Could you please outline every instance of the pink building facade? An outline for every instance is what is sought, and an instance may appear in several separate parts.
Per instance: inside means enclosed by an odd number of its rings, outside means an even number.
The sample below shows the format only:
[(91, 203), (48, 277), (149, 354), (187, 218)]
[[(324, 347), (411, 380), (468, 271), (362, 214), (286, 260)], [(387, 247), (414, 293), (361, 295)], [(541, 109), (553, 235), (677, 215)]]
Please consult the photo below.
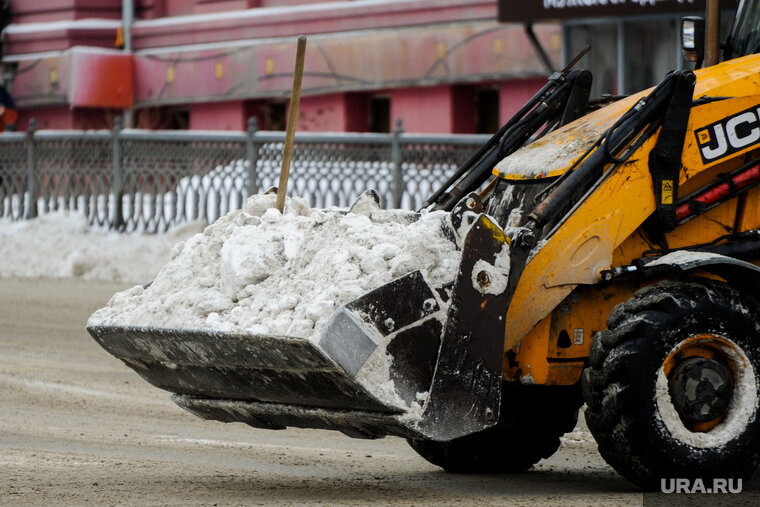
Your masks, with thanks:
[[(135, 18), (131, 28), (131, 50), (123, 49), (122, 7), (120, 0), (11, 0), (11, 24), (4, 29), (3, 67), (13, 70), (12, 94), (20, 110), (18, 130), (27, 129), (29, 119), (36, 116), (39, 128), (108, 128), (126, 109), (134, 127), (244, 130), (250, 117), (256, 117), (260, 129), (284, 130), (288, 96), (293, 76), (296, 36), (302, 33), (309, 37), (298, 128), (302, 131), (391, 132), (396, 119), (402, 119), (405, 131), (431, 133), (492, 133), (544, 83), (548, 71), (536, 54), (523, 26), (497, 23), (497, 0), (364, 0), (323, 2), (312, 0), (134, 0)], [(534, 27), (536, 37), (555, 67), (560, 63), (561, 27), (548, 24)]]

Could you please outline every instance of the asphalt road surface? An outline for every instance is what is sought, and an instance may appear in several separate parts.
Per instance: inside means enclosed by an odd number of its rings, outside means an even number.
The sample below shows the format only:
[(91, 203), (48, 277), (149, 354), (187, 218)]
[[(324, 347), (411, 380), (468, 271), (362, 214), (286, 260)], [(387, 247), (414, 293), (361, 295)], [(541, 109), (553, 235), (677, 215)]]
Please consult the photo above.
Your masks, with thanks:
[(280, 431), (257, 430), (244, 425), (203, 421), (185, 412), (170, 401), (169, 394), (150, 386), (124, 365), (106, 353), (87, 334), (84, 326), (89, 315), (125, 286), (74, 280), (0, 280), (0, 505), (176, 505), (369, 504), (394, 505), (641, 505), (644, 496), (607, 466), (596, 452), (596, 445), (582, 423), (564, 439), (560, 451), (528, 472), (514, 475), (456, 475), (443, 472), (416, 455), (401, 438), (388, 438), (372, 441), (351, 439), (337, 432), (291, 429)]

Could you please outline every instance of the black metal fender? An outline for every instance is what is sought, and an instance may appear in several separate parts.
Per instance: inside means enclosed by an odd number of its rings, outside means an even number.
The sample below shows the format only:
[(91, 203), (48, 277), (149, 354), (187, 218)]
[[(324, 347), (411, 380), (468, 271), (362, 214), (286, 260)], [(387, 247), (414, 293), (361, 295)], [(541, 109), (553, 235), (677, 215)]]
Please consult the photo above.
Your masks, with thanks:
[(680, 250), (664, 255), (648, 262), (643, 261), (639, 270), (642, 275), (647, 278), (666, 276), (676, 274), (687, 274), (703, 271), (716, 275), (723, 279), (736, 289), (760, 301), (760, 268), (752, 263), (717, 253)]

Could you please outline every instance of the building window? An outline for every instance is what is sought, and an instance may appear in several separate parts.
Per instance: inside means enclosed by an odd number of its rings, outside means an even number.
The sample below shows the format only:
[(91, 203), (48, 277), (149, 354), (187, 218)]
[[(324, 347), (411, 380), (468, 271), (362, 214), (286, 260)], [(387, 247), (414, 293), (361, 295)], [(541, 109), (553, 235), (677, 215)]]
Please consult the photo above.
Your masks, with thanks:
[(620, 92), (618, 80), (618, 27), (616, 22), (591, 22), (587, 24), (579, 24), (567, 25), (566, 35), (567, 45), (567, 58), (571, 59), (588, 45), (591, 45), (591, 50), (575, 67), (591, 70), (593, 76), (593, 82), (591, 92), (591, 97), (597, 97), (604, 94), (616, 94)]
[(379, 133), (391, 133), (391, 127), (390, 98), (386, 96), (374, 96), (370, 98), (369, 105), (369, 131)]
[(264, 129), (271, 131), (285, 131), (287, 127), (287, 108), (285, 102), (270, 102), (265, 105), (264, 110), (265, 122)]
[(136, 127), (141, 129), (160, 130), (185, 130), (189, 129), (189, 108), (185, 107), (149, 107), (140, 109), (136, 112)]
[(476, 118), (476, 133), (481, 134), (494, 134), (500, 127), (500, 120), (499, 116), (500, 112), (499, 93), (499, 89), (481, 89), (476, 91), (475, 98)]
[(648, 88), (660, 82), (670, 70), (678, 68), (679, 61), (677, 49), (679, 44), (678, 27), (674, 18), (668, 19), (657, 19), (626, 23), (624, 27), (624, 59), (625, 93), (631, 93)]
[[(686, 67), (680, 52), (680, 18), (684, 15), (704, 16), (704, 12), (686, 12), (681, 14), (624, 18), (601, 18), (568, 21), (564, 25), (565, 48), (564, 55), (565, 62), (569, 61), (587, 45), (591, 45), (591, 50), (575, 67), (591, 70), (594, 78), (591, 93), (592, 98), (605, 94), (630, 94), (657, 85), (670, 70)], [(733, 10), (727, 9), (721, 12), (721, 40), (726, 40), (733, 16)]]

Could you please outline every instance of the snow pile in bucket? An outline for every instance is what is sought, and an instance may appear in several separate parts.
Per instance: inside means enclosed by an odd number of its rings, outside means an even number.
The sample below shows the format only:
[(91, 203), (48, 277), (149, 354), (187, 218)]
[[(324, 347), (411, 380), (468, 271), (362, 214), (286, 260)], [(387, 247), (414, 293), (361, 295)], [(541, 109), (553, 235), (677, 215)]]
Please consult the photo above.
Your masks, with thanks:
[[(420, 270), (431, 286), (438, 287), (455, 279), (461, 256), (455, 243), (445, 237), (442, 224), (449, 219), (446, 212), (423, 213), (416, 221), (410, 211), (381, 211), (367, 195), (348, 214), (312, 209), (300, 198), (287, 199), (284, 215), (274, 208), (275, 194), (250, 197), (244, 208), (219, 219), (203, 232), (175, 246), (169, 263), (163, 267), (148, 288), (137, 286), (113, 296), (108, 305), (91, 316), (88, 326), (129, 326), (212, 330), (256, 334), (281, 335), (310, 339), (315, 342), (335, 309), (373, 289), (415, 270)], [(385, 378), (363, 379), (368, 383), (388, 382), (387, 365), (378, 374), (376, 364), (367, 366), (373, 371), (369, 376)], [(400, 401), (389, 395), (386, 401)]]
[(311, 209), (301, 198), (288, 199), (284, 215), (272, 208), (275, 195), (250, 197), (245, 207), (218, 220), (204, 231), (175, 246), (169, 263), (162, 268), (148, 289), (138, 286), (115, 295), (106, 307), (93, 314), (88, 325), (122, 325), (215, 330), (316, 338), (336, 308), (400, 276), (419, 269), (431, 285), (439, 286), (454, 279), (460, 261), (455, 244), (443, 235), (442, 222), (449, 215), (444, 212), (426, 213), (411, 223), (404, 218), (411, 214), (401, 211), (386, 211), (361, 203), (349, 214)]

